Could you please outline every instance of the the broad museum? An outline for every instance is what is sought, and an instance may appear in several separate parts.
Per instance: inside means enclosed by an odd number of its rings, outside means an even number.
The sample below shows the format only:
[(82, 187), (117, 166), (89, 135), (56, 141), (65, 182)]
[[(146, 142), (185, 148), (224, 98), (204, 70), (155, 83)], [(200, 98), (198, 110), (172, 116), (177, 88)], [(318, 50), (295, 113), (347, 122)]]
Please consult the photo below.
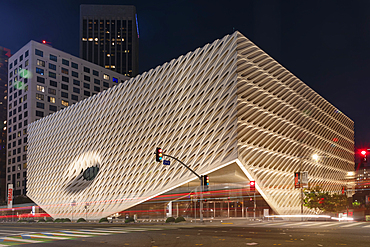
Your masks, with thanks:
[[(209, 176), (209, 189), (204, 194), (204, 217), (246, 217), (255, 214), (259, 216), (268, 209), (270, 214), (295, 214), (301, 212), (301, 190), (295, 187), (294, 172), (306, 171), (308, 176), (308, 186), (320, 185), (325, 191), (340, 193), (343, 186), (352, 187), (347, 175), (354, 167), (354, 122), (296, 77), (240, 33), (235, 32), (171, 61), (35, 122), (28, 126), (28, 160), (27, 195), (52, 217), (59, 218), (67, 217), (97, 219), (113, 215), (136, 214), (138, 218), (156, 218), (168, 215), (194, 217), (199, 213), (199, 178), (176, 160), (164, 157), (171, 165), (156, 162), (154, 153), (157, 147), (163, 148), (163, 153), (177, 158), (198, 174)], [(256, 181), (256, 193), (250, 192), (249, 181)], [(305, 208), (304, 213), (311, 213)]]

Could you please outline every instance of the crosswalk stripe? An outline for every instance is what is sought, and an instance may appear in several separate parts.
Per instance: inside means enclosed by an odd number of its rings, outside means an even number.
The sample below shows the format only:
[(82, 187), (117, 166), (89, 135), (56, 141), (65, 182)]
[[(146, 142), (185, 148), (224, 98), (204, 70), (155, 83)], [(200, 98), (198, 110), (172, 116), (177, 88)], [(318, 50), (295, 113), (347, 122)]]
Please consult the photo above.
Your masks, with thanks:
[(12, 232), (18, 232), (20, 231), (8, 230), (0, 230), (0, 233), (5, 232), (3, 233)]
[[(286, 227), (293, 226), (297, 226), (302, 225), (306, 227), (314, 227), (312, 226), (321, 227), (341, 227), (345, 228), (355, 226), (360, 226), (366, 224), (365, 222), (325, 222), (327, 221), (321, 222), (309, 222), (305, 221), (305, 222), (294, 223), (284, 222), (272, 223), (266, 222), (262, 222), (260, 226), (282, 226)], [(366, 227), (366, 228), (370, 227), (370, 223), (366, 225), (361, 227)]]
[(47, 236), (53, 235), (60, 236), (71, 237), (69, 238), (78, 237), (90, 237), (90, 235), (86, 235), (74, 234), (62, 233), (48, 232), (44, 232), (41, 234), (45, 234)]
[(33, 237), (38, 238), (51, 239), (62, 240), (66, 240), (70, 238), (62, 237), (50, 236), (42, 235), (28, 234), (26, 235), (21, 235), (24, 236)]
[[(279, 222), (277, 223), (273, 222), (275, 223), (262, 223), (260, 224), (267, 225), (272, 225), (270, 226), (280, 225), (287, 224), (287, 222)], [(258, 227), (258, 224), (257, 225)]]
[(321, 227), (334, 226), (340, 225), (339, 224), (341, 223), (335, 222), (332, 222), (330, 223), (318, 225)]
[(21, 232), (17, 231), (19, 232), (14, 232), (10, 234), (11, 233), (5, 234), (0, 234), (0, 235), (11, 236), (17, 235), (30, 234), (37, 233), (35, 232)]
[(40, 243), (43, 241), (39, 241), (27, 239), (23, 239), (11, 237), (7, 237), (5, 238), (1, 238), (1, 239), (9, 241), (16, 241), (20, 242), (35, 243)]
[(136, 231), (141, 230), (139, 231), (155, 230), (163, 230), (160, 228), (136, 228), (120, 227), (111, 227), (109, 228), (95, 228), (93, 229), (100, 230), (104, 230), (108, 229), (111, 230), (119, 230), (132, 231)]
[(100, 232), (115, 233), (128, 233), (128, 231), (123, 231), (115, 230), (117, 231), (111, 230), (99, 230), (91, 229), (87, 231)]
[(103, 235), (110, 235), (111, 233), (94, 232), (92, 232), (88, 231), (90, 230), (82, 231), (77, 231), (71, 230), (69, 231), (63, 231), (61, 232), (76, 234), (88, 234)]
[(341, 228), (346, 227), (352, 227), (352, 226), (364, 224), (363, 222), (358, 222), (360, 223), (350, 223), (339, 227), (343, 227)]
[(298, 225), (307, 224), (306, 222), (300, 222), (298, 223), (288, 223), (287, 226), (294, 226)]

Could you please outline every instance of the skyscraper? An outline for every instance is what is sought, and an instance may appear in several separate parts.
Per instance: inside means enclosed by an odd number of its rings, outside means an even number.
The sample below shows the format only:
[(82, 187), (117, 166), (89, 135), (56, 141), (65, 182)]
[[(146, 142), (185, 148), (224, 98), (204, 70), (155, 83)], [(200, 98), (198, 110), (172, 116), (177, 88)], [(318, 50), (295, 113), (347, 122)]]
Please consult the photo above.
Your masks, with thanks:
[(5, 184), (6, 168), (6, 158), (7, 126), (7, 92), (8, 70), (8, 59), (11, 55), (10, 50), (2, 47), (0, 47), (0, 200), (5, 199), (4, 195), (6, 183)]
[(120, 74), (104, 68), (41, 43), (31, 41), (10, 57), (8, 65), (9, 70), (8, 87), (8, 111), (7, 134), (8, 138), (7, 151), (7, 184), (12, 183), (15, 197), (26, 193), (25, 189), (27, 173), (28, 135), (27, 125), (71, 105), (125, 81), (129, 78)]
[(138, 74), (138, 51), (139, 35), (136, 11), (135, 6), (125, 5), (80, 5), (80, 57), (86, 60), (117, 72), (127, 76), (134, 76)]

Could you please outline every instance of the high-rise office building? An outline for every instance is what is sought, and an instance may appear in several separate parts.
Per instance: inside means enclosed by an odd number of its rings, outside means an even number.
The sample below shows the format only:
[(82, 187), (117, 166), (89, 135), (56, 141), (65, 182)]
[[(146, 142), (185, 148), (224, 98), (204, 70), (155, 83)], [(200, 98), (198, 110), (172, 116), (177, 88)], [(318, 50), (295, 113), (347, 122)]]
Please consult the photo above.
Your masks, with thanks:
[(8, 87), (7, 89), (8, 73), (8, 60), (11, 55), (9, 49), (0, 46), (0, 134), (0, 176), (0, 200), (5, 200), (5, 188), (6, 184), (5, 180), (6, 174), (6, 153), (7, 131), (7, 93)]
[(107, 69), (51, 47), (34, 41), (31, 41), (9, 58), (8, 100), (7, 167), (7, 184), (12, 183), (15, 196), (25, 194), (25, 190), (27, 165), (27, 125), (46, 116), (98, 93), (124, 81), (130, 78)]
[(138, 55), (139, 35), (136, 11), (135, 6), (119, 5), (80, 5), (80, 57), (86, 60), (117, 72), (127, 76), (136, 76), (138, 73)]

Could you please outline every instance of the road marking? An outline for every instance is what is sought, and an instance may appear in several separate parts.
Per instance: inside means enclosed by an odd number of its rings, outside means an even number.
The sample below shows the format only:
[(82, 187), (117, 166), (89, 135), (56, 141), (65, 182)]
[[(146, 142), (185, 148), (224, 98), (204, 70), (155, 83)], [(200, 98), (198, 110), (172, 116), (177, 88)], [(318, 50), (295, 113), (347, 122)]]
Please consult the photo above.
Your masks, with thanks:
[(8, 230), (0, 230), (0, 234), (2, 232), (18, 232), (20, 231)]
[(58, 233), (54, 232), (44, 232), (41, 234), (45, 234), (47, 236), (54, 235), (59, 236), (63, 236), (72, 238), (77, 237), (91, 237), (91, 235), (87, 235), (75, 234), (71, 234), (59, 232)]
[(101, 235), (107, 235), (125, 233), (133, 232), (138, 231), (163, 230), (159, 228), (134, 228), (118, 227), (113, 228), (109, 228), (79, 229), (81, 230), (76, 229), (68, 230), (70, 229), (62, 230), (56, 230), (53, 232), (23, 232), (11, 230), (5, 230), (4, 231), (3, 235), (6, 231), (8, 235), (5, 237), (0, 237), (0, 242), (9, 241), (6, 245), (0, 243), (0, 247), (28, 243), (42, 243), (46, 241), (61, 240), (69, 240), (75, 238), (93, 237)]
[(331, 222), (333, 223), (329, 223), (320, 225), (320, 227), (335, 226), (342, 224), (339, 222)]
[(31, 234), (27, 234), (25, 235), (21, 235), (22, 237), (24, 236), (34, 238), (41, 238), (50, 239), (63, 240), (67, 240), (70, 238), (62, 237), (51, 236), (41, 235)]
[(293, 223), (287, 224), (284, 226), (293, 226), (306, 224), (306, 222), (300, 222), (298, 223)]
[(134, 231), (138, 231), (141, 230), (139, 231), (154, 230), (164, 230), (160, 228), (137, 228), (121, 227), (111, 227), (109, 228), (95, 228), (93, 229), (99, 230), (103, 230), (107, 229), (112, 230), (119, 230), (132, 231), (130, 230)]
[(341, 226), (339, 226), (343, 228), (344, 227), (351, 227), (357, 225), (366, 224), (362, 222), (357, 222), (359, 223), (350, 223), (346, 225)]
[(112, 233), (105, 233), (95, 232), (83, 231), (79, 231), (72, 230), (68, 231), (62, 231), (60, 232), (75, 234), (88, 234), (95, 235), (93, 234), (98, 235), (109, 235)]
[[(115, 230), (117, 231), (113, 230), (101, 230), (89, 229), (88, 231), (96, 232), (100, 232), (115, 233), (128, 233), (128, 231), (123, 231)], [(81, 230), (79, 231), (83, 231), (85, 230)]]
[(19, 232), (18, 230), (18, 232), (11, 234), (7, 233), (9, 234), (2, 234), (8, 236), (13, 236), (25, 234), (29, 234), (38, 233), (36, 232)]
[(370, 225), (366, 225), (368, 226), (362, 226), (365, 227), (370, 227)]
[[(277, 222), (271, 223), (268, 222), (264, 223), (260, 223), (264, 225), (270, 225), (272, 226), (285, 224), (288, 222)], [(258, 224), (257, 225), (258, 227)]]
[(1, 240), (14, 241), (20, 242), (35, 243), (42, 243), (42, 241), (31, 240), (29, 239), (24, 239), (12, 237), (8, 237), (4, 238), (1, 238)]

